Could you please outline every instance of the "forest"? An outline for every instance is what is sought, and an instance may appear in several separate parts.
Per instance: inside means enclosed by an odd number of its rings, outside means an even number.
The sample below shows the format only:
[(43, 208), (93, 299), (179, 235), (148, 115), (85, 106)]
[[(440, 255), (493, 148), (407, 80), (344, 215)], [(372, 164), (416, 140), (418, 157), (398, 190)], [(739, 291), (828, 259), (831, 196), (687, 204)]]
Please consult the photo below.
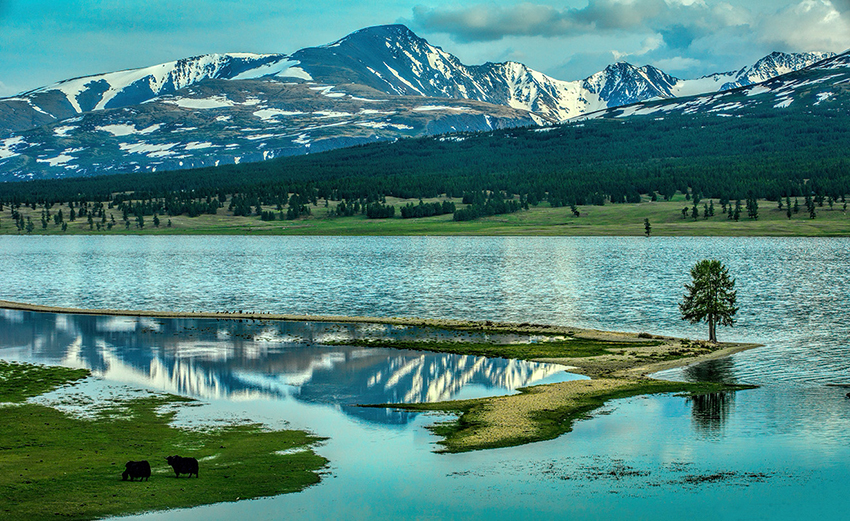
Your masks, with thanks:
[[(705, 114), (594, 120), (551, 127), (502, 130), (485, 133), (464, 133), (373, 144), (303, 156), (282, 158), (264, 162), (148, 174), (129, 174), (0, 184), (0, 203), (11, 205), (102, 202), (134, 215), (196, 215), (216, 212), (227, 200), (234, 215), (247, 215), (260, 206), (274, 206), (279, 212), (263, 218), (298, 219), (318, 200), (338, 201), (340, 216), (358, 211), (372, 218), (409, 217), (454, 213), (457, 220), (510, 212), (546, 201), (553, 207), (638, 202), (642, 193), (665, 201), (678, 191), (726, 201), (812, 196), (837, 200), (850, 192), (850, 125), (844, 111), (809, 106), (804, 109), (741, 114), (732, 118)], [(465, 199), (469, 208), (411, 206), (389, 210), (385, 198), (422, 199), (439, 196)]]

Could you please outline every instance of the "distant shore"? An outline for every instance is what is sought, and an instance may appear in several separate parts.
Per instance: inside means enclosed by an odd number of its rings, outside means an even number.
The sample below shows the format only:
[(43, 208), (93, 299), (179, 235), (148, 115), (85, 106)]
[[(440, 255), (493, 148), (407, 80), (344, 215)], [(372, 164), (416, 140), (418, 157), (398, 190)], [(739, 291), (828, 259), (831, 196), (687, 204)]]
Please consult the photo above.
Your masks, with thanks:
[[(237, 216), (223, 210), (216, 214), (161, 216), (157, 227), (148, 216), (142, 227), (134, 221), (123, 221), (118, 210), (105, 210), (108, 223), (96, 218), (91, 224), (85, 219), (64, 222), (65, 228), (48, 219), (42, 227), (42, 210), (22, 207), (18, 211), (34, 223), (31, 230), (19, 230), (7, 206), (0, 219), (0, 235), (18, 236), (37, 235), (63, 236), (69, 235), (116, 236), (139, 235), (154, 236), (165, 235), (327, 236), (645, 236), (645, 220), (650, 221), (651, 237), (725, 236), (731, 237), (850, 237), (850, 218), (842, 205), (818, 207), (813, 220), (807, 212), (793, 213), (791, 217), (774, 202), (760, 199), (758, 220), (743, 216), (736, 221), (723, 212), (718, 200), (712, 203), (716, 208), (716, 214), (706, 218), (703, 200), (699, 206), (700, 217), (683, 216), (682, 209), (694, 209), (693, 201), (678, 193), (671, 201), (651, 201), (645, 195), (640, 203), (620, 203), (601, 206), (589, 205), (577, 207), (578, 217), (567, 207), (552, 207), (546, 203), (513, 213), (483, 217), (470, 221), (454, 221), (451, 214), (417, 218), (370, 219), (361, 214), (344, 217), (332, 214), (337, 202), (321, 200), (311, 207), (311, 215), (292, 220), (263, 221), (259, 215)], [(437, 197), (425, 199), (425, 203), (453, 202), (459, 209), (467, 206), (458, 198)], [(387, 197), (387, 203), (399, 208), (419, 201)], [(51, 209), (53, 216), (61, 210), (69, 216), (72, 208), (59, 204)], [(262, 209), (279, 215), (274, 205)]]

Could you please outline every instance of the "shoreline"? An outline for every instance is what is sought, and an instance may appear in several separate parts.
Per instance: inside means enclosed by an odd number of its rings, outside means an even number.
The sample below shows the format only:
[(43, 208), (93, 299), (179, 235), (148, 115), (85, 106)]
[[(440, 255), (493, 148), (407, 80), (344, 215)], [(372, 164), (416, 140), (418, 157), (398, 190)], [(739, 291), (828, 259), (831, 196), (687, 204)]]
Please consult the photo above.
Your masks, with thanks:
[[(690, 395), (747, 389), (754, 386), (700, 382), (678, 382), (653, 379), (649, 375), (658, 371), (691, 365), (761, 346), (753, 343), (730, 343), (716, 344), (645, 333), (626, 333), (541, 324), (381, 317), (314, 316), (248, 312), (187, 312), (136, 310), (84, 309), (20, 303), (0, 300), (0, 309), (32, 312), (106, 316), (201, 319), (391, 324), (490, 334), (509, 333), (552, 336), (552, 341), (535, 343), (513, 343), (413, 342), (408, 348), (430, 351), (555, 363), (565, 366), (564, 371), (589, 376), (589, 380), (530, 386), (519, 390), (520, 394), (468, 400), (410, 404), (399, 403), (359, 405), (417, 411), (441, 411), (457, 415), (456, 420), (428, 427), (442, 438), (440, 452), (462, 452), (519, 445), (553, 438), (570, 431), (575, 420), (583, 418), (609, 400), (647, 394), (678, 392)], [(392, 341), (376, 339), (375, 346), (393, 347)], [(367, 347), (371, 345), (369, 340), (358, 339)]]
[[(292, 322), (359, 323), (441, 328), (464, 331), (485, 331), (495, 333), (512, 333), (564, 335), (590, 340), (639, 343), (647, 340), (638, 336), (644, 334), (600, 330), (558, 325), (445, 319), (431, 319), (404, 317), (381, 317), (285, 314), (239, 311), (241, 312), (168, 311), (77, 308), (24, 303), (0, 299), (0, 309), (62, 314), (105, 316), (141, 317), (176, 319), (183, 318), (203, 319), (262, 320)], [(612, 367), (611, 358), (592, 357), (597, 364), (588, 364), (589, 358), (538, 357), (529, 360), (558, 364), (570, 367), (570, 372), (592, 376), (599, 376), (601, 366), (612, 376), (630, 378), (642, 378), (659, 371), (689, 366), (706, 361), (726, 357), (739, 352), (764, 346), (756, 343), (719, 343), (720, 348), (711, 352), (697, 355), (620, 368)], [(652, 336), (663, 343), (681, 342), (682, 339), (666, 336)]]
[[(644, 219), (650, 219), (652, 237), (850, 237), (850, 220), (843, 209), (819, 208), (816, 220), (796, 213), (791, 219), (771, 201), (759, 200), (762, 207), (757, 220), (745, 219), (734, 221), (723, 215), (699, 219), (683, 218), (681, 212), (683, 205), (690, 207), (693, 203), (680, 193), (669, 201), (652, 201), (646, 196), (638, 203), (630, 203), (580, 206), (580, 217), (575, 216), (569, 207), (552, 207), (547, 202), (516, 213), (482, 217), (472, 221), (454, 221), (451, 214), (402, 220), (400, 216), (388, 219), (370, 219), (363, 215), (344, 217), (333, 215), (323, 200), (311, 206), (311, 215), (294, 220), (263, 221), (257, 216), (235, 216), (229, 211), (190, 217), (184, 214), (167, 218), (173, 225), (124, 226), (96, 229), (83, 219), (65, 223), (66, 229), (50, 221), (46, 228), (36, 227), (29, 232), (17, 229), (10, 213), (6, 212), (0, 224), (0, 236), (194, 236), (202, 235), (225, 236), (239, 235), (254, 236), (454, 236), (619, 237), (641, 237), (645, 236)], [(36, 224), (41, 219), (41, 211), (23, 207), (18, 210)], [(462, 208), (461, 198), (434, 197), (424, 199), (425, 203), (440, 203), (450, 200)], [(398, 207), (417, 201), (389, 197), (386, 203)], [(67, 205), (59, 204), (53, 211), (64, 209), (66, 215), (71, 212)], [(264, 210), (273, 211), (274, 207), (266, 206)]]

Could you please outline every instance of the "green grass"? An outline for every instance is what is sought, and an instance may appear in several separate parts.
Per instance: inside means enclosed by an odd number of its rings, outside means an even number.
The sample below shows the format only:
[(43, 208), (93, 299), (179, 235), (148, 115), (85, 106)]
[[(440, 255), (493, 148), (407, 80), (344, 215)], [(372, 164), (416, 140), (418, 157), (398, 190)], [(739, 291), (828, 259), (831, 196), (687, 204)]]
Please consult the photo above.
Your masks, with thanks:
[[(720, 214), (720, 204), (714, 200), (716, 215), (708, 219), (682, 219), (681, 208), (693, 205), (680, 194), (669, 201), (650, 202), (645, 196), (642, 203), (580, 207), (581, 217), (574, 217), (569, 208), (552, 208), (545, 204), (512, 214), (488, 217), (466, 222), (454, 222), (451, 215), (414, 219), (369, 219), (364, 216), (342, 217), (329, 216), (323, 201), (312, 208), (313, 215), (299, 220), (263, 222), (257, 217), (233, 217), (223, 209), (216, 215), (204, 215), (194, 218), (183, 216), (171, 217), (172, 227), (166, 227), (169, 217), (162, 217), (160, 228), (154, 228), (151, 217), (146, 217), (146, 227), (140, 230), (133, 225), (127, 230), (121, 222), (118, 210), (105, 210), (114, 214), (119, 224), (110, 231), (90, 230), (85, 220), (78, 219), (64, 232), (51, 221), (46, 229), (40, 228), (41, 210), (22, 209), (23, 215), (31, 217), (36, 226), (32, 234), (172, 235), (176, 234), (247, 235), (392, 236), (500, 235), (575, 236), (644, 236), (644, 219), (650, 219), (652, 236), (850, 236), (850, 217), (843, 212), (841, 203), (837, 203), (831, 211), (827, 205), (817, 210), (817, 219), (809, 219), (804, 207), (789, 220), (783, 210), (779, 211), (775, 202), (760, 200), (759, 220), (752, 220), (743, 215), (737, 223)], [(18, 234), (7, 208), (0, 218), (0, 234)], [(397, 207), (412, 201), (388, 198), (388, 203)], [(50, 211), (55, 214), (61, 207), (67, 216), (69, 208), (55, 205)], [(441, 201), (445, 199), (429, 199), (424, 202)]]
[[(619, 388), (612, 391), (587, 393), (577, 396), (577, 403), (554, 407), (536, 412), (533, 418), (536, 429), (519, 437), (502, 438), (472, 446), (461, 442), (465, 436), (478, 426), (477, 413), (484, 408), (489, 407), (493, 400), (488, 398), (436, 403), (430, 403), (378, 405), (372, 407), (389, 407), (412, 411), (440, 411), (458, 414), (458, 419), (433, 425), (429, 429), (437, 435), (444, 438), (438, 443), (443, 447), (440, 452), (455, 453), (516, 446), (539, 441), (551, 440), (571, 431), (575, 421), (590, 418), (591, 412), (611, 400), (643, 395), (665, 393), (683, 393), (693, 395), (755, 388), (751, 386), (711, 383), (695, 383), (675, 382), (645, 379), (638, 383)], [(533, 388), (520, 389), (521, 393), (535, 392)]]
[[(167, 395), (153, 395), (148, 397), (123, 401), (101, 409), (93, 420), (72, 417), (50, 407), (28, 403), (2, 406), (3, 421), (0, 425), (0, 518), (12, 520), (37, 520), (51, 518), (94, 519), (106, 516), (191, 506), (295, 492), (319, 482), (318, 473), (328, 462), (309, 448), (320, 439), (299, 431), (271, 431), (258, 424), (241, 424), (212, 429), (190, 430), (171, 426), (176, 407), (191, 405), (193, 400)], [(47, 390), (80, 377), (72, 371), (63, 377), (59, 368), (47, 368), (5, 363), (1, 365), (4, 383), (1, 400), (20, 402), (22, 397), (35, 395), (40, 389)], [(199, 458), (199, 478), (176, 477), (164, 458), (174, 454)], [(151, 462), (153, 473), (148, 481), (121, 481), (126, 461), (142, 459)], [(10, 390), (9, 382), (23, 383), (26, 392)], [(290, 451), (283, 456), (276, 451)]]
[(89, 376), (90, 372), (84, 369), (73, 369), (62, 367), (48, 367), (25, 364), (11, 363), (0, 359), (0, 403), (20, 403), (31, 397), (35, 397)]
[(532, 343), (517, 343), (505, 344), (478, 342), (448, 341), (432, 341), (365, 339), (357, 339), (329, 343), (333, 345), (348, 345), (364, 347), (384, 347), (402, 349), (431, 351), (435, 352), (526, 360), (545, 358), (560, 358), (589, 357), (609, 354), (618, 349), (634, 349), (651, 346), (660, 345), (660, 342), (614, 342), (574, 338), (566, 341), (552, 341)]

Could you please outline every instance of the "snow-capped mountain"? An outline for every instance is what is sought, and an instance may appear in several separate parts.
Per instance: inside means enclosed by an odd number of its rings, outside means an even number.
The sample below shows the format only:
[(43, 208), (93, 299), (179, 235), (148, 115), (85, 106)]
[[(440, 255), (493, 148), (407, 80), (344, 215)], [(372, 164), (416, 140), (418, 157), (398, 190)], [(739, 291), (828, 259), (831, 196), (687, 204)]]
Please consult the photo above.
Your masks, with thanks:
[[(298, 70), (286, 55), (243, 54), (211, 54), (188, 58), (144, 68), (128, 70), (65, 80), (53, 85), (39, 88), (14, 97), (0, 100), (0, 128), (5, 127), (11, 130), (23, 130), (71, 117), (90, 111), (125, 107), (145, 102), (161, 95), (172, 94), (182, 89), (208, 79), (248, 79), (266, 75), (273, 76), (300, 75)], [(17, 118), (11, 117), (14, 113), (18, 114)]]
[[(786, 73), (759, 83), (745, 83), (739, 88), (695, 96), (663, 100), (655, 100), (598, 111), (572, 120), (579, 123), (587, 119), (616, 118), (648, 116), (659, 118), (676, 114), (722, 117), (739, 117), (762, 113), (766, 111), (789, 110), (810, 113), (815, 109), (826, 109), (835, 114), (846, 114), (850, 107), (850, 51), (824, 59), (803, 69)], [(757, 77), (758, 71), (754, 71), (750, 76), (740, 75), (738, 82)], [(771, 68), (777, 61), (769, 60)], [(775, 54), (767, 58), (777, 58)]]
[(0, 130), (24, 130), (91, 111), (136, 105), (210, 79), (246, 80), (262, 77), (313, 82), (325, 85), (363, 85), (388, 95), (419, 96), (476, 100), (528, 111), (547, 119), (564, 120), (589, 112), (655, 98), (667, 98), (713, 92), (752, 84), (805, 67), (833, 55), (829, 53), (772, 54), (738, 71), (716, 74), (693, 80), (675, 78), (652, 66), (636, 67), (627, 63), (617, 63), (583, 80), (571, 81), (557, 80), (516, 62), (490, 63), (474, 66), (464, 65), (454, 56), (420, 38), (402, 24), (365, 28), (326, 46), (303, 49), (291, 54), (213, 54), (194, 57), (144, 68), (71, 79), (0, 101)]
[(835, 53), (818, 52), (800, 53), (793, 54), (774, 52), (750, 66), (744, 67), (737, 71), (713, 74), (692, 80), (679, 80), (671, 91), (673, 97), (689, 96), (713, 92), (724, 91), (744, 86), (760, 83), (778, 76), (802, 69), (825, 59), (833, 57)]
[(469, 66), (400, 25), (365, 28), (328, 45), (300, 50), (291, 54), (210, 54), (143, 68), (77, 78), (0, 100), (0, 180), (188, 168), (266, 159), (390, 139), (459, 131), (474, 131), (557, 122), (599, 110), (643, 101), (712, 92), (749, 84), (803, 67), (829, 56), (821, 53), (790, 55), (775, 53), (742, 70), (691, 80), (677, 79), (656, 68), (619, 63), (580, 81), (560, 81), (513, 61)]

